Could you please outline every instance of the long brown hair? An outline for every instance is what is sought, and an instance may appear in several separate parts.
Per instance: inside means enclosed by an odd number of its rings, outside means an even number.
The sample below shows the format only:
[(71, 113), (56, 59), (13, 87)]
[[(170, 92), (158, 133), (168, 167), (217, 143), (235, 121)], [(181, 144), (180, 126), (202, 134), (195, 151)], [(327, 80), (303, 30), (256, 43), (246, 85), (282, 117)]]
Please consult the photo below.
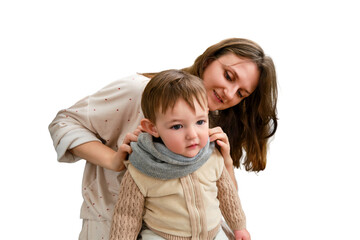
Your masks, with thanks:
[[(213, 45), (206, 49), (204, 53), (197, 58), (192, 66), (182, 69), (183, 70), (201, 78), (207, 65), (216, 59), (228, 53), (233, 53), (240, 57), (249, 59), (255, 63), (258, 67), (260, 74), (258, 86), (252, 94), (233, 107), (224, 110), (211, 112), (209, 115), (211, 126), (220, 126), (227, 135), (230, 143), (230, 153), (235, 167), (239, 168), (241, 161), (247, 171), (261, 171), (265, 169), (267, 160), (267, 150), (269, 138), (273, 136), (277, 129), (277, 84), (275, 67), (272, 59), (264, 53), (263, 49), (256, 43), (250, 40), (241, 38), (230, 38)], [(153, 77), (156, 73), (145, 73), (144, 76)]]
[(223, 110), (210, 113), (210, 117), (212, 126), (220, 126), (228, 136), (231, 148), (231, 155), (235, 167), (240, 167), (241, 161), (247, 171), (260, 171), (265, 169), (267, 160), (267, 148), (269, 138), (274, 135), (277, 129), (277, 112), (276, 108), (277, 100), (277, 86), (275, 66), (271, 58), (265, 55), (263, 49), (256, 43), (247, 39), (235, 38), (226, 39), (210, 47), (201, 55), (197, 58), (192, 66), (184, 69), (186, 71), (201, 78), (206, 67), (210, 62), (228, 53), (233, 53), (240, 57), (249, 59), (257, 64), (260, 74), (259, 83), (255, 91), (249, 96), (233, 107)]

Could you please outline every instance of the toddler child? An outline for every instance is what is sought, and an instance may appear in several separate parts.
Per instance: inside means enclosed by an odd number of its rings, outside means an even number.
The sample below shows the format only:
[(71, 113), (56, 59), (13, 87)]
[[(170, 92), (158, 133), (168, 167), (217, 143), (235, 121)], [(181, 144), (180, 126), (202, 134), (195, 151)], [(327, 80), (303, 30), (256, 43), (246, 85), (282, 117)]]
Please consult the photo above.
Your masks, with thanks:
[[(227, 239), (221, 228), (222, 215), (234, 233), (237, 239), (251, 239), (245, 227), (245, 218), (236, 189), (224, 165), (223, 157), (209, 140), (209, 131), (207, 99), (206, 92), (201, 79), (182, 71), (174, 70), (162, 71), (151, 79), (145, 88), (141, 101), (141, 106), (145, 118), (141, 120), (141, 126), (145, 132), (140, 134), (137, 141), (131, 143), (132, 152), (127, 163), (127, 170), (121, 182), (119, 197), (114, 213), (110, 239), (136, 239), (139, 233), (143, 239)], [(145, 226), (142, 230), (142, 221)]]

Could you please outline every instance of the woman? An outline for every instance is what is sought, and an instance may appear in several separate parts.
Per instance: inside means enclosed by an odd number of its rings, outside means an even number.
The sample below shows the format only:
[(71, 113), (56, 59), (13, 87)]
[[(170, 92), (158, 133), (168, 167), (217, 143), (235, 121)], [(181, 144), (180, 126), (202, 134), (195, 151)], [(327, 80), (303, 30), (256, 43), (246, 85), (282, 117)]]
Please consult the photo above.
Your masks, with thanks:
[[(143, 116), (140, 110), (141, 94), (146, 84), (153, 74), (137, 74), (110, 84), (98, 92), (83, 99), (70, 108), (59, 112), (49, 127), (58, 156), (58, 162), (74, 162), (82, 158), (87, 160), (83, 180), (83, 193), (84, 201), (81, 211), (81, 217), (83, 221), (83, 228), (79, 239), (102, 238), (107, 239), (110, 230), (113, 208), (116, 201), (121, 179), (124, 173), (124, 166), (123, 161), (130, 149), (125, 146), (131, 141), (135, 141), (138, 131), (134, 132)], [(274, 64), (270, 57), (266, 56), (260, 46), (250, 40), (237, 38), (224, 40), (208, 48), (202, 55), (197, 58), (192, 66), (183, 70), (202, 78), (207, 92), (210, 112), (211, 126), (218, 126), (210, 130), (210, 138), (213, 142), (215, 139), (223, 152), (229, 143), (233, 162), (228, 161), (224, 164), (235, 182), (233, 167), (240, 167), (241, 160), (247, 171), (260, 171), (265, 169), (266, 161), (267, 144), (269, 137), (275, 134), (277, 126), (276, 107), (277, 95), (276, 74)], [(247, 155), (242, 158), (244, 150)]]

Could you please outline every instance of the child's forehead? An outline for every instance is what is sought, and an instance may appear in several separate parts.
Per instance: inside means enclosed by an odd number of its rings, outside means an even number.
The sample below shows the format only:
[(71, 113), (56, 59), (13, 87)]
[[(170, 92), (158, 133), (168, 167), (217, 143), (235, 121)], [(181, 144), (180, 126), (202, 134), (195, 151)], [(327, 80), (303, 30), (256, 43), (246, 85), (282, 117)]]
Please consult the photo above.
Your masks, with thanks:
[[(168, 112), (173, 112), (176, 107), (184, 106), (185, 105), (189, 107), (193, 110), (195, 111), (195, 106), (200, 106), (201, 109), (207, 109), (207, 99), (205, 98), (200, 97), (196, 98), (197, 97), (193, 97), (190, 99), (185, 99), (181, 97), (180, 97), (170, 104), (165, 105), (165, 104), (160, 105), (158, 110), (163, 113)], [(162, 108), (165, 107), (165, 109)]]

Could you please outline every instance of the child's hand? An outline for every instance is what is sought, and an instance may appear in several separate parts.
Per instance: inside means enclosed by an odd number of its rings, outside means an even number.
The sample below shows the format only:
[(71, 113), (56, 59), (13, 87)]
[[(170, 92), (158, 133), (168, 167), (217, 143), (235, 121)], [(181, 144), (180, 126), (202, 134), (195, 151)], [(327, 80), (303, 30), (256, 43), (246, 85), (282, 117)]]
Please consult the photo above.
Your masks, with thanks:
[(241, 229), (243, 230), (238, 230), (234, 231), (235, 237), (236, 240), (251, 240), (251, 238), (249, 232), (245, 229)]
[(214, 127), (216, 128), (209, 129), (209, 133), (210, 141), (212, 142), (216, 140), (217, 145), (220, 147), (221, 153), (224, 159), (225, 166), (233, 166), (233, 162), (231, 157), (230, 154), (230, 146), (229, 141), (227, 136), (220, 127)]

